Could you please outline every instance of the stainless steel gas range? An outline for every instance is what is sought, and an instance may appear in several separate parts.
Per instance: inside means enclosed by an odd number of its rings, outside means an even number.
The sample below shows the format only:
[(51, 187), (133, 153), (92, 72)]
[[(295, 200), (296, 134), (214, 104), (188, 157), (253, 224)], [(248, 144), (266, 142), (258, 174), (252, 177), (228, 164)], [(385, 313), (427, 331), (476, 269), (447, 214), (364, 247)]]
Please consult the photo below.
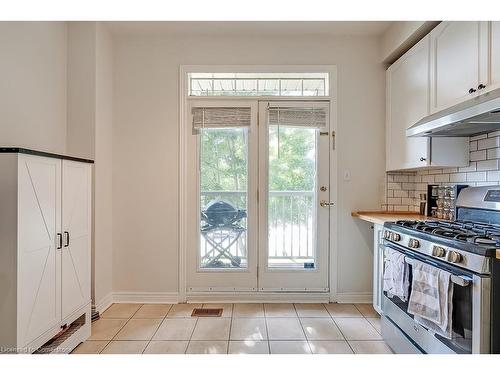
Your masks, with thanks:
[(392, 250), (403, 254), (409, 271), (410, 286), (412, 281), (412, 268), (417, 261), (452, 273), (450, 279), (453, 284), (452, 303), (452, 338), (446, 338), (425, 328), (415, 320), (413, 315), (408, 312), (408, 302), (384, 292), (382, 299), (382, 334), (387, 343), (397, 353), (500, 353), (500, 260), (496, 259), (497, 249), (500, 249), (500, 186), (464, 188), (459, 194), (456, 205), (456, 221), (401, 221), (386, 223), (384, 227), (384, 239), (381, 250), (386, 254)]

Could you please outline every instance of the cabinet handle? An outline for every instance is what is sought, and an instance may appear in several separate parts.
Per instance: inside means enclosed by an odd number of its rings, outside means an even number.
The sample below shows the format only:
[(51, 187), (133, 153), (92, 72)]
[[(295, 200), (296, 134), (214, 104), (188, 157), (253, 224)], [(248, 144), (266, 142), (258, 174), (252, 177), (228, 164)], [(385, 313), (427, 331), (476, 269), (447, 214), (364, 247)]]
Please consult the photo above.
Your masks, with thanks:
[(64, 247), (68, 247), (70, 242), (70, 239), (69, 232), (65, 231), (64, 233), (66, 236), (66, 242), (64, 246)]
[(477, 91), (475, 90), (477, 89), (472, 88), (469, 89), (469, 94), (471, 94)]
[(481, 90), (487, 87), (485, 85), (481, 83), (480, 85), (479, 83), (478, 90)]
[(422, 157), (420, 157), (420, 160), (421, 162), (426, 161), (426, 158)]
[(61, 233), (57, 233), (58, 240), (57, 241), (57, 249), (61, 249), (62, 247), (62, 235)]

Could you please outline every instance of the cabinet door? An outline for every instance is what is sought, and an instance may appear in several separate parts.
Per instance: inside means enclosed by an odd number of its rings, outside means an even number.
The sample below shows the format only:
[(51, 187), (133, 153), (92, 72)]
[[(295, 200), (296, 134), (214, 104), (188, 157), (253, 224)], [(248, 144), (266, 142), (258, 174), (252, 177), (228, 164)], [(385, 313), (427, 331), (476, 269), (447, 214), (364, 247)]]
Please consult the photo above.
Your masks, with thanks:
[(432, 64), (431, 73), (431, 111), (436, 112), (466, 100), (478, 93), (469, 94), (470, 89), (477, 90), (479, 84), (481, 40), (481, 22), (470, 21), (454, 22), (441, 22), (431, 33), (431, 60)]
[(18, 288), (17, 317), (18, 345), (23, 348), (39, 336), (59, 323), (61, 319), (60, 298), (60, 255), (58, 235), (61, 223), (60, 207), (61, 197), (61, 161), (57, 159), (18, 154)]
[(376, 311), (380, 314), (382, 314), (382, 294), (383, 268), (383, 255), (382, 250), (380, 246), (383, 241), (383, 226), (378, 224), (374, 225), (374, 236), (373, 249), (374, 253), (373, 282), (373, 306)]
[(489, 70), (490, 74), (488, 82), (486, 89), (489, 90), (494, 89), (500, 87), (500, 21), (491, 21), (490, 24), (490, 51)]
[(429, 139), (420, 137), (406, 137), (406, 129), (424, 117), (429, 114), (429, 57), (430, 39), (428, 35), (390, 67), (387, 72), (387, 114), (386, 145), (387, 149), (386, 156), (386, 170), (394, 170), (421, 167), (427, 166)]
[(89, 164), (63, 160), (62, 165), (62, 225), (63, 231), (62, 266), (62, 315), (63, 319), (86, 304), (90, 302), (90, 260), (91, 238), (91, 169)]

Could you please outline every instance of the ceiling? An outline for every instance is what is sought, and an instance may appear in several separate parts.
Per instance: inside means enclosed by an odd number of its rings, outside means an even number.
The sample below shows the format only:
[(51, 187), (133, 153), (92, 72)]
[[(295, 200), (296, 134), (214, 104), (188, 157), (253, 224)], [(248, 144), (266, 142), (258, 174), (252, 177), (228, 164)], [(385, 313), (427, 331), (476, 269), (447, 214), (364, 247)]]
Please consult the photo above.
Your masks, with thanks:
[(330, 36), (337, 35), (347, 35), (364, 36), (371, 35), (378, 36), (385, 32), (392, 22), (388, 21), (118, 21), (106, 23), (113, 34), (122, 35), (190, 35), (223, 36), (227, 35), (236, 36), (288, 36), (311, 35), (325, 35)]

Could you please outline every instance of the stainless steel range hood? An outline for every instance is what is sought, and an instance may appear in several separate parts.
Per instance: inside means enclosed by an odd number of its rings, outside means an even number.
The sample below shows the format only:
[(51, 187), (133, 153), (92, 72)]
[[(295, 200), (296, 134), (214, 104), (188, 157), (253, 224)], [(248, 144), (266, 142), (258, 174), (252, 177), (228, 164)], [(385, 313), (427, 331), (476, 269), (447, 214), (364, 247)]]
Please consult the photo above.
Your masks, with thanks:
[(493, 131), (500, 130), (500, 88), (473, 98), (457, 105), (424, 118), (406, 130), (406, 135), (409, 137), (421, 136), (434, 137), (465, 137), (487, 133)]

